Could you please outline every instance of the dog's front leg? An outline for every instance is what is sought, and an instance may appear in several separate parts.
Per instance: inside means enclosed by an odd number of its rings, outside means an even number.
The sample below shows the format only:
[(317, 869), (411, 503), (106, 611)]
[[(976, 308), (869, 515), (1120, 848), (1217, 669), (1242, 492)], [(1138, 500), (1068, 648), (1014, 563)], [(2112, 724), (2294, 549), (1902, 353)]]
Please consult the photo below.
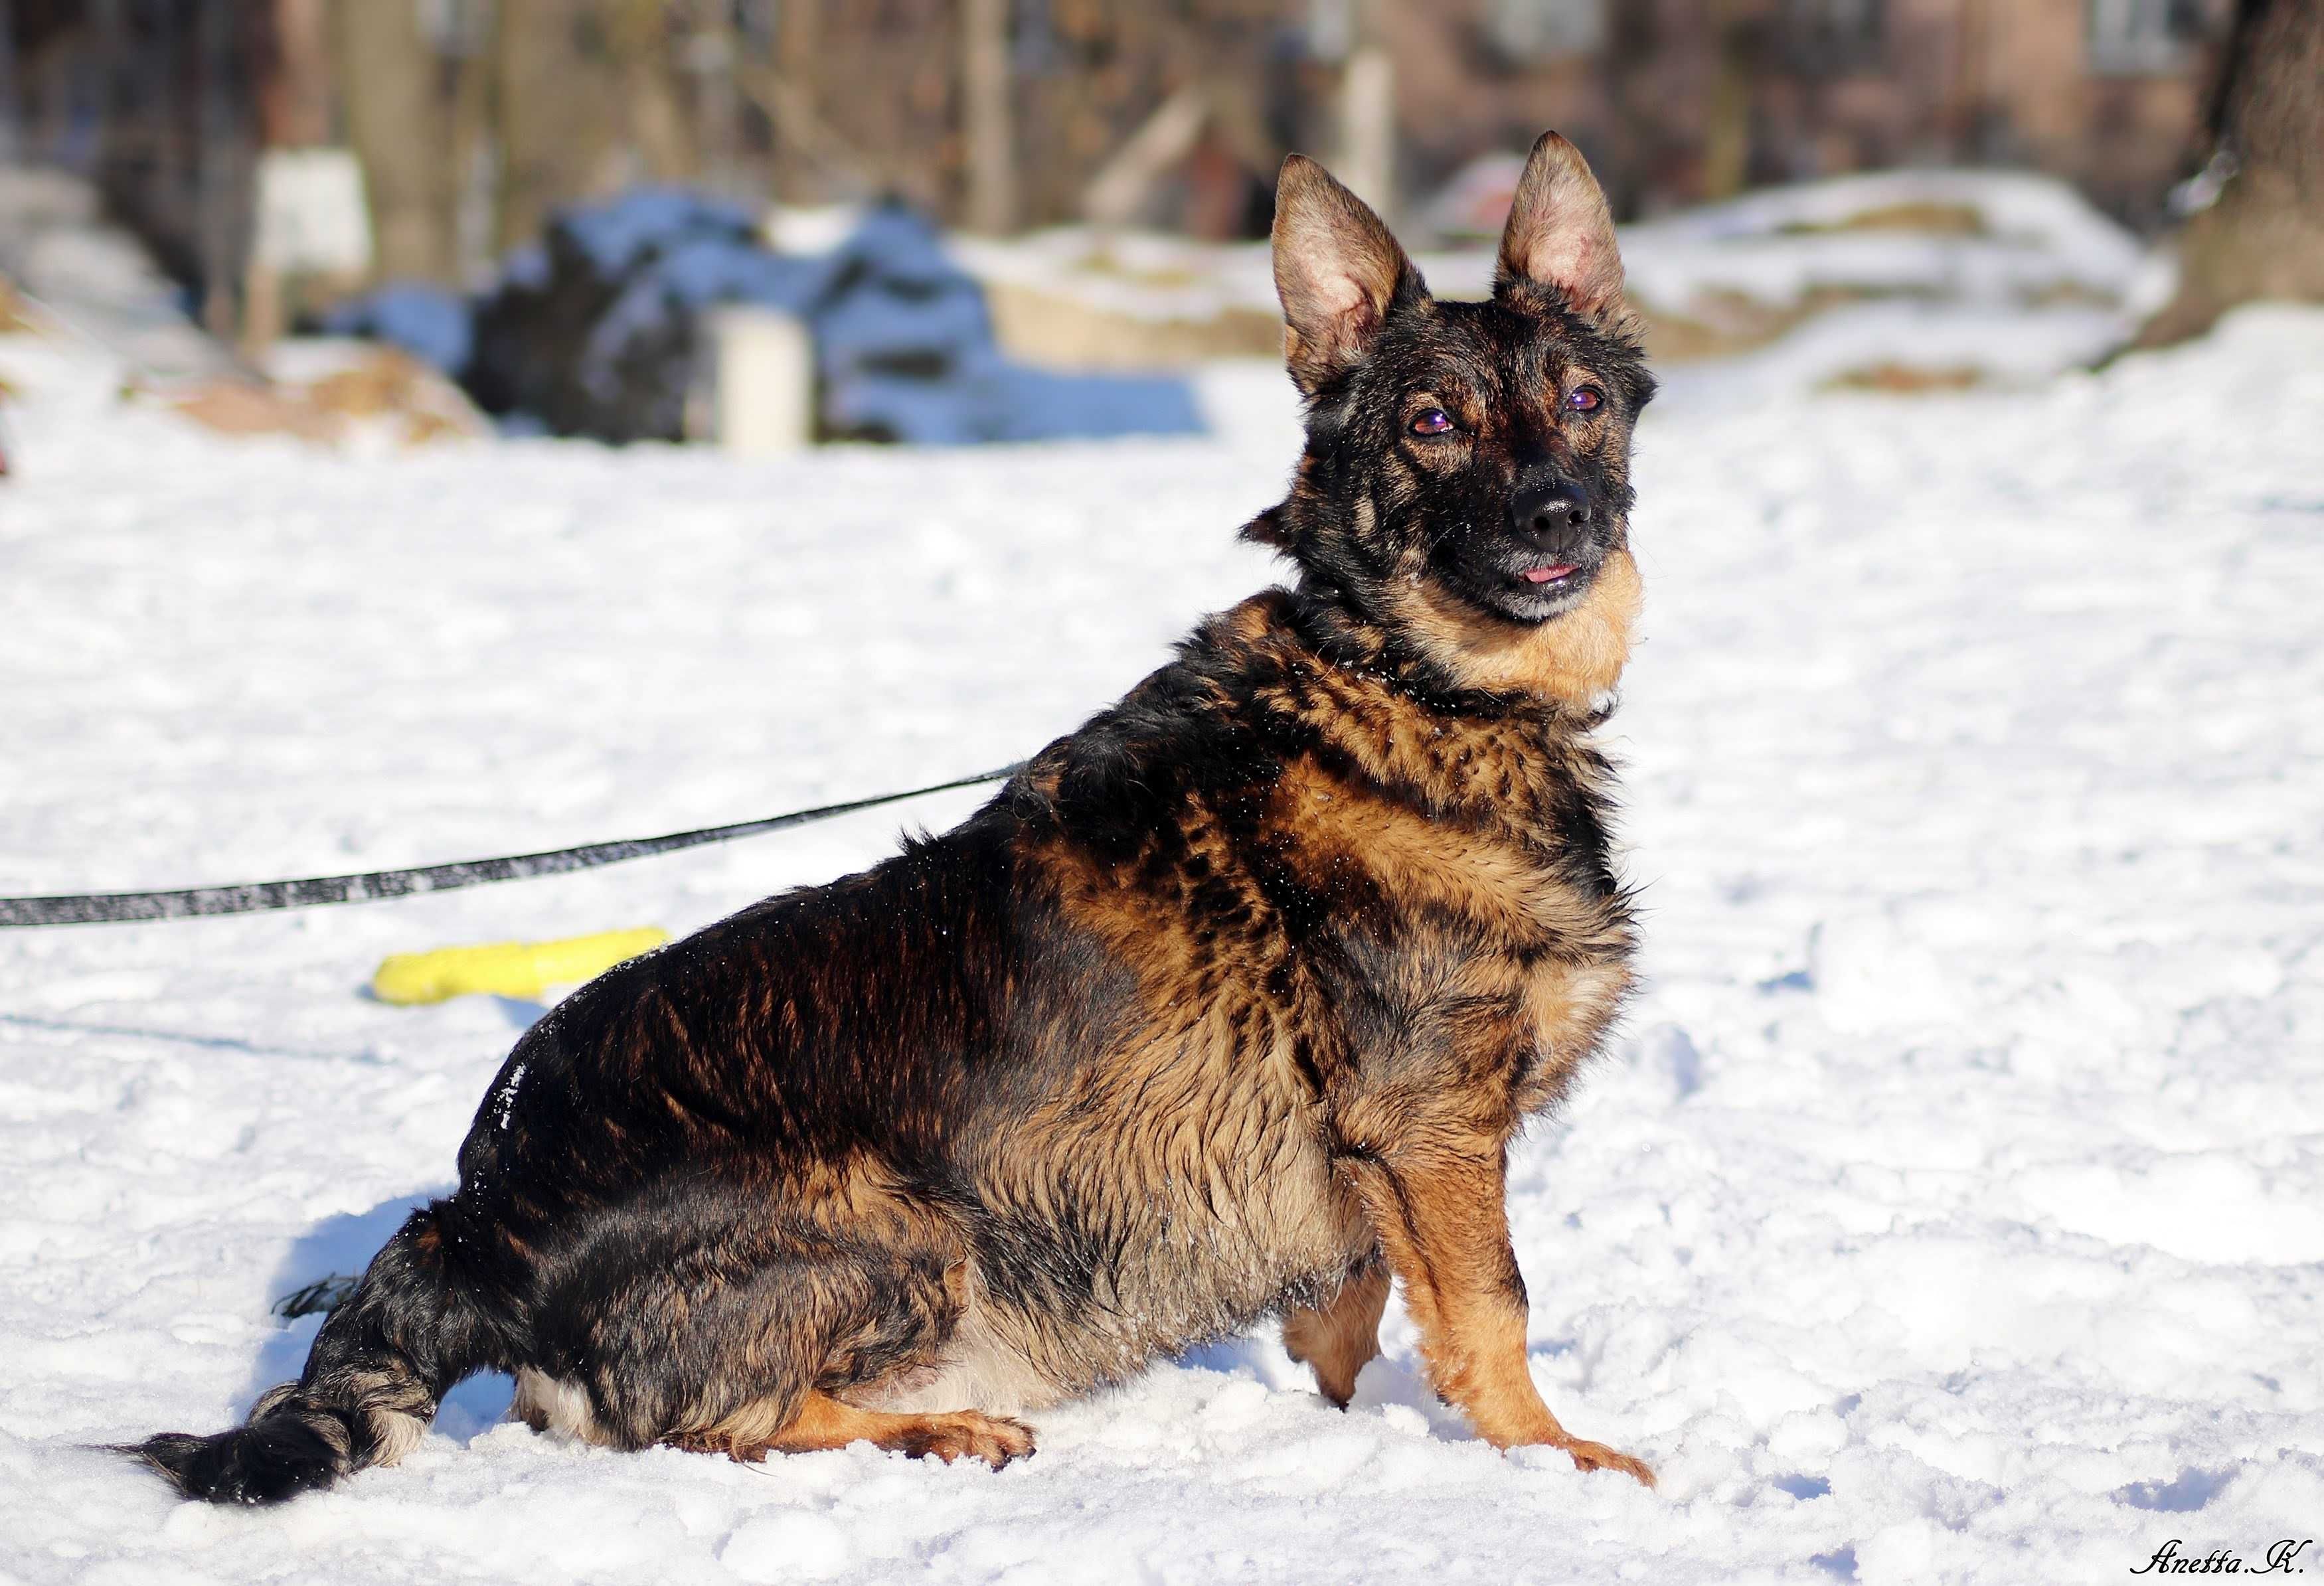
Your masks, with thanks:
[(1542, 1443), (1563, 1448), (1582, 1470), (1621, 1470), (1651, 1487), (1654, 1474), (1642, 1462), (1607, 1446), (1572, 1436), (1550, 1412), (1530, 1378), (1526, 1342), (1527, 1306), (1526, 1289), (1508, 1236), (1505, 1201), (1506, 1158), (1498, 1149), (1482, 1157), (1436, 1148), (1350, 1159), (1351, 1176), (1404, 1291), (1431, 1380), (1440, 1397), (1464, 1411), (1481, 1436), (1501, 1448)]
[(1335, 1294), (1318, 1305), (1295, 1307), (1286, 1314), (1282, 1328), (1283, 1343), (1293, 1359), (1311, 1365), (1320, 1392), (1340, 1409), (1347, 1406), (1361, 1368), (1379, 1354), (1378, 1328), (1391, 1286), (1388, 1266), (1376, 1255), (1349, 1273)]

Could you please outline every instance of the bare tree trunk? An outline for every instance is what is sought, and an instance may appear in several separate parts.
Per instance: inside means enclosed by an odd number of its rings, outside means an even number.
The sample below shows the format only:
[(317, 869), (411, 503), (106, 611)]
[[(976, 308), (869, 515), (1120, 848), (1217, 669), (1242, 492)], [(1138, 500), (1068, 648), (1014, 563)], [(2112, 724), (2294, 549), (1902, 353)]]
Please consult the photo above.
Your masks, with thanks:
[(1700, 198), (1714, 201), (1730, 198), (1743, 190), (1749, 174), (1752, 86), (1757, 67), (1753, 23), (1735, 0), (1718, 0), (1711, 8), (1717, 36), (1716, 61), (1704, 131)]
[(330, 140), (331, 80), (326, 0), (272, 0), (271, 47), (259, 87), (259, 115), (262, 144), (270, 148), (300, 148), (323, 145)]
[(377, 275), (389, 279), (450, 280), (454, 271), (453, 213), (445, 122), (436, 93), (438, 65), (433, 47), (421, 31), (417, 6), (374, 0), (338, 0), (334, 8), (349, 136), (362, 162), (373, 227)]
[(768, 109), (775, 128), (773, 195), (779, 200), (798, 204), (821, 193), (818, 181), (822, 168), (800, 124), (819, 124), (819, 111), (814, 98), (821, 51), (819, 0), (784, 0), (777, 17), (772, 78), (788, 83), (797, 103), (788, 117)]
[(604, 0), (499, 0), (494, 55), (500, 171), (495, 241), (503, 252), (538, 236), (553, 208), (588, 193), (603, 174), (608, 145), (605, 108), (621, 91), (621, 83), (604, 60), (585, 55), (578, 40), (583, 12)]
[(474, 285), (488, 270), (494, 254), (503, 152), (493, 122), (495, 107), (494, 39), (489, 24), (464, 29), (451, 90), (447, 137), (453, 181), (452, 213), (453, 257), (456, 278), (461, 286)]
[(14, 51), (14, 28), (10, 0), (0, 0), (0, 162), (15, 159), (23, 135), (20, 130), (16, 88), (17, 68)]
[[(267, 154), (272, 151), (313, 148), (327, 143), (330, 134), (331, 82), (327, 0), (271, 0), (271, 26), (263, 31), (263, 48), (254, 53), (261, 194), (265, 190)], [(284, 334), (289, 316), (284, 281), (275, 261), (267, 256), (266, 239), (261, 235), (247, 251), (243, 279), (242, 334), (245, 355), (254, 358)]]
[(1204, 83), (1190, 82), (1174, 92), (1107, 161), (1085, 188), (1081, 207), (1084, 217), (1095, 226), (1129, 226), (1137, 219), (1157, 181), (1194, 150), (1213, 114), (1210, 92)]
[(2241, 0), (2214, 111), (2215, 168), (2227, 173), (2216, 202), (2192, 217), (2180, 237), (2181, 277), (2177, 295), (2141, 331), (2136, 345), (2156, 346), (2200, 334), (2236, 304), (2261, 299), (2324, 300), (2324, 0)]
[(1393, 59), (1383, 45), (1367, 42), (1351, 53), (1343, 69), (1340, 103), (1340, 161), (1347, 187), (1384, 217), (1397, 215), (1398, 205), (1396, 180), (1395, 70)]
[(685, 182), (698, 174), (698, 161), (672, 76), (668, 25), (669, 9), (662, 0), (619, 0), (608, 21), (628, 110), (627, 124), (632, 143), (641, 157), (648, 174), (658, 183)]
[(1396, 86), (1395, 61), (1388, 48), (1379, 9), (1386, 0), (1353, 0), (1351, 47), (1342, 66), (1338, 105), (1339, 118), (1338, 175), (1344, 184), (1393, 226), (1397, 216)]
[(557, 151), (558, 129), (543, 107), (560, 93), (556, 78), (559, 55), (549, 36), (563, 19), (564, 5), (557, 0), (499, 0), (493, 14), (495, 29), (492, 52), (494, 90), (494, 121), (499, 156), (494, 236), (495, 250), (504, 253), (532, 239), (559, 197)]
[(712, 189), (729, 198), (759, 200), (766, 195), (753, 190), (744, 178), (740, 113), (741, 98), (735, 83), (742, 40), (735, 28), (731, 5), (709, 6), (697, 22), (689, 50), (695, 92), (694, 140), (702, 178)]
[(240, 313), (236, 284), (250, 241), (247, 149), (244, 148), (240, 110), (233, 90), (233, 68), (240, 43), (237, 14), (225, 6), (208, 8), (198, 15), (196, 40), (199, 81), (198, 219), (203, 289), (202, 318), (206, 327), (218, 341), (230, 343), (237, 331)]
[(998, 235), (1014, 228), (1018, 207), (1016, 149), (1010, 89), (1010, 0), (966, 0), (962, 9), (963, 94), (968, 155), (968, 224), (973, 229)]

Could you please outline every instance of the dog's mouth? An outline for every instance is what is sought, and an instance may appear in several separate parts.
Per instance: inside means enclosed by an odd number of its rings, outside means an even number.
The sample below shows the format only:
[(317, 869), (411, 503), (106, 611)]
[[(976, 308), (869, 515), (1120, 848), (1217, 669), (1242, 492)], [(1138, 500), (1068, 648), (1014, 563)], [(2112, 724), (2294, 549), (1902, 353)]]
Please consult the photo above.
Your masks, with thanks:
[(1563, 615), (1582, 603), (1606, 560), (1609, 549), (1595, 539), (1579, 535), (1546, 547), (1502, 533), (1480, 533), (1437, 541), (1430, 559), (1443, 588), (1488, 617), (1534, 627)]
[(1515, 577), (1520, 583), (1543, 590), (1548, 586), (1563, 585), (1580, 570), (1578, 564), (1568, 562), (1549, 562), (1537, 565), (1521, 567), (1515, 570)]
[(1589, 586), (1602, 558), (1585, 548), (1559, 554), (1504, 547), (1484, 557), (1471, 559), (1458, 582), (1473, 603), (1502, 619), (1531, 625), (1552, 620), (1574, 606)]

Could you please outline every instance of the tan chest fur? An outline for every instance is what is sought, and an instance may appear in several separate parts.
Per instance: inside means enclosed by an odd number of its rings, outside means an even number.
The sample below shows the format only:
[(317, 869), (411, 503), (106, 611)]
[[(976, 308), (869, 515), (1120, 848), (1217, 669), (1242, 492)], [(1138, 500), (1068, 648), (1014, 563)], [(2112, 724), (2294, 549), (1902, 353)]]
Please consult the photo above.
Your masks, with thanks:
[(1302, 1077), (1297, 1045), (1314, 1038), (1314, 1009), (1268, 994), (1270, 954), (1252, 950), (1264, 932), (1212, 932), (1162, 897), (1064, 863), (1066, 911), (1135, 968), (1145, 1015), (1130, 1040), (1077, 1064), (1067, 1084), (1018, 1124), (1005, 1164), (978, 1186), (988, 1203), (1038, 1222), (1074, 1226), (1103, 1247), (1088, 1310), (1073, 1315), (1043, 1309), (987, 1311), (977, 1324), (1001, 1332), (1065, 1392), (1138, 1369), (1157, 1351), (1241, 1327), (1302, 1286), (1333, 1281), (1370, 1249), (1370, 1237), (1333, 1171), (1316, 1096)]

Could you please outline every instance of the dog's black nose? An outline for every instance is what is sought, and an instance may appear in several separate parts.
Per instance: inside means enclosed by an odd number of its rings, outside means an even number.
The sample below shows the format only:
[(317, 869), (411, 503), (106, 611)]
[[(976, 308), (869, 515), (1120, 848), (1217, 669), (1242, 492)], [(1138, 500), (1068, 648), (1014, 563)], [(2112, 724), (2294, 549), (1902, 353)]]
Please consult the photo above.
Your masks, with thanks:
[(1519, 537), (1545, 553), (1573, 549), (1577, 539), (1587, 529), (1591, 518), (1591, 508), (1577, 486), (1562, 482), (1517, 492), (1512, 501), (1513, 528)]

